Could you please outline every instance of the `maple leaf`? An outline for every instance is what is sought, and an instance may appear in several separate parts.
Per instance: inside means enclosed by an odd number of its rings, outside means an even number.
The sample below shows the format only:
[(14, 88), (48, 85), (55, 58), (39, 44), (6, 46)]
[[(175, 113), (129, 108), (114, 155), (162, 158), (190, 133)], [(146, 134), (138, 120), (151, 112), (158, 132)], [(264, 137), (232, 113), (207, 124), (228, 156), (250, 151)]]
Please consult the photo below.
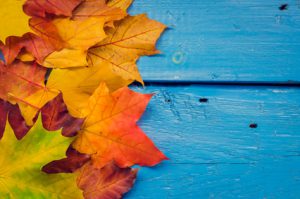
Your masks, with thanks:
[(106, 83), (111, 91), (115, 90), (122, 87), (127, 86), (131, 81), (124, 80), (118, 76), (113, 73), (105, 67), (100, 68), (91, 66), (92, 67), (87, 67), (67, 69), (53, 69), (50, 75), (46, 86), (50, 89), (58, 90), (62, 92), (64, 101), (67, 107), (70, 114), (75, 117), (79, 118), (83, 118), (87, 116), (87, 112), (85, 111), (88, 105), (88, 101), (90, 97), (102, 81), (106, 82)]
[(52, 53), (47, 57), (46, 58), (42, 64), (44, 67), (53, 68), (64, 68), (79, 67), (83, 67), (88, 65), (86, 58), (86, 52), (82, 50), (78, 50), (65, 48), (60, 51), (56, 51)]
[(78, 186), (85, 192), (83, 192), (85, 199), (94, 199), (98, 198), (105, 199), (119, 199), (124, 193), (128, 192), (133, 185), (135, 181), (138, 169), (124, 168), (118, 168), (115, 164), (111, 163), (107, 164), (101, 169), (94, 168), (92, 164), (88, 163), (81, 169), (80, 174), (77, 180)]
[(111, 161), (115, 161), (117, 165), (123, 168), (138, 164), (142, 166), (152, 166), (159, 163), (161, 161), (167, 159), (165, 155), (156, 148), (152, 141), (146, 136), (136, 123), (143, 113), (148, 103), (152, 96), (151, 94), (140, 94), (130, 90), (126, 87), (120, 89), (110, 94), (108, 89), (104, 83), (101, 83), (89, 100), (89, 113), (82, 126), (77, 138), (73, 143), (73, 147), (81, 153), (91, 154), (93, 161), (97, 167), (101, 168), (109, 162)]
[(0, 44), (0, 48), (4, 58), (5, 63), (7, 64), (11, 64), (16, 58), (20, 52), (23, 47), (25, 47), (21, 44), (22, 42), (22, 41), (21, 37), (11, 36), (10, 36), (6, 38), (5, 43), (6, 44), (2, 43)]
[(0, 41), (4, 41), (7, 37), (12, 35), (19, 36), (20, 36), (27, 32), (30, 32), (30, 28), (28, 24), (29, 17), (23, 12), (22, 7), (25, 0), (4, 0), (6, 1), (1, 1), (0, 11), (1, 15), (0, 22), (1, 26), (0, 37)]
[[(6, 64), (11, 64), (17, 57), (17, 59), (21, 59), (27, 61), (33, 61), (35, 58), (40, 64), (44, 59), (45, 57), (55, 50), (56, 50), (56, 47), (36, 35), (32, 33), (27, 33), (22, 36), (23, 37), (19, 37), (11, 36), (6, 38), (5, 46), (4, 44), (0, 45), (0, 49), (2, 50), (5, 60)], [(23, 49), (27, 50), (24, 52), (20, 51)]]
[(47, 43), (51, 44), (56, 50), (60, 50), (64, 47), (62, 38), (60, 36), (57, 27), (49, 20), (41, 18), (32, 18), (29, 20), (29, 24), (32, 30), (41, 38)]
[(106, 37), (104, 30), (103, 31), (104, 20), (100, 18), (91, 17), (83, 20), (73, 20), (66, 18), (60, 19), (56, 19), (52, 22), (57, 28), (60, 36), (65, 43), (65, 47), (79, 49), (83, 49), (85, 50), (102, 40)]
[(89, 49), (88, 54), (88, 58), (89, 66), (103, 67), (107, 67), (113, 72), (120, 76), (124, 79), (133, 81), (136, 80), (143, 83), (142, 79), (138, 71), (136, 64), (137, 59), (141, 56), (146, 55), (150, 55), (157, 54), (159, 51), (155, 49), (155, 44), (157, 40), (166, 27), (162, 24), (153, 20), (148, 19), (146, 15), (139, 15), (134, 17), (130, 16), (126, 17), (125, 19), (121, 21), (116, 23), (116, 29), (110, 29), (107, 33), (108, 37), (99, 43), (95, 46)]
[(64, 153), (73, 139), (62, 137), (59, 132), (48, 133), (43, 130), (40, 119), (38, 121), (26, 136), (22, 140), (18, 141), (13, 135), (11, 127), (7, 125), (4, 136), (0, 142), (0, 160), (2, 163), (0, 166), (0, 177), (1, 181), (0, 188), (0, 198), (55, 198), (60, 199), (71, 198), (73, 199), (82, 198), (81, 191), (77, 188), (75, 183), (76, 175), (72, 174), (57, 174), (49, 175), (41, 171), (42, 166), (54, 159), (58, 159), (64, 157)]
[(38, 63), (42, 63), (42, 62), (46, 56), (47, 56), (59, 47), (56, 46), (51, 43), (50, 43), (45, 40), (44, 40), (36, 35), (31, 33), (26, 33), (28, 34), (23, 35), (23, 45), (28, 53), (29, 53), (34, 57), (35, 57)]
[(83, 20), (72, 20), (68, 18), (59, 18), (52, 21), (56, 28), (59, 36), (63, 43), (64, 49), (52, 53), (47, 57), (45, 59), (42, 65), (46, 67), (55, 68), (63, 68), (74, 67), (87, 66), (86, 57), (86, 50), (100, 41), (104, 39), (106, 35), (103, 29), (105, 23), (104, 19), (100, 18), (91, 17)]
[(123, 19), (127, 14), (126, 12), (119, 8), (114, 7), (110, 7), (106, 5), (106, 1), (104, 0), (90, 0), (82, 2), (82, 4), (75, 9), (72, 16), (73, 19), (83, 19), (91, 17), (94, 17), (103, 18), (105, 22), (113, 21)]
[(81, 126), (83, 122), (83, 119), (77, 118), (75, 118), (70, 115), (64, 102), (61, 94), (60, 93), (57, 97), (47, 103), (41, 110), (41, 115), (43, 123), (43, 127), (47, 130), (50, 131), (54, 131), (58, 130), (62, 128), (62, 135), (70, 137), (76, 135), (77, 131), (79, 131)]
[(66, 153), (67, 157), (62, 159), (53, 161), (44, 166), (43, 165), (42, 171), (43, 171), (50, 174), (59, 173), (72, 173), (76, 171), (89, 161), (90, 161), (90, 156), (86, 154), (81, 154), (71, 147), (69, 147)]
[[(13, 130), (15, 135), (18, 140), (21, 140), (28, 132), (32, 127), (32, 126), (27, 125), (25, 120), (23, 117), (18, 105), (12, 105), (10, 104), (9, 106), (8, 121)], [(33, 123), (35, 123), (37, 119), (37, 115), (35, 115), (35, 117), (33, 119)]]
[[(5, 101), (0, 99), (0, 140), (2, 137), (6, 126), (6, 122), (8, 121), (12, 128), (17, 139), (19, 140), (23, 138), (31, 128), (33, 126), (28, 126), (25, 121), (21, 114), (20, 110), (18, 106), (19, 105), (12, 105), (9, 103)], [(33, 122), (35, 122), (37, 118), (36, 116), (33, 120)]]
[(4, 100), (8, 101), (12, 104), (18, 104), (22, 114), (25, 120), (27, 125), (31, 126), (33, 124), (33, 120), (39, 110), (49, 101), (59, 94), (57, 90), (51, 89), (45, 87), (44, 82), (46, 71), (46, 69), (35, 64), (29, 64), (17, 61), (7, 66), (0, 62), (0, 98)]
[(113, 7), (121, 8), (122, 9), (126, 11), (132, 3), (134, 1), (132, 0), (108, 0), (108, 6)]
[(24, 11), (27, 15), (32, 16), (45, 18), (47, 14), (52, 14), (60, 16), (71, 16), (72, 14), (73, 9), (80, 4), (82, 0), (63, 0), (65, 1), (59, 0), (27, 0), (25, 4), (24, 5)]

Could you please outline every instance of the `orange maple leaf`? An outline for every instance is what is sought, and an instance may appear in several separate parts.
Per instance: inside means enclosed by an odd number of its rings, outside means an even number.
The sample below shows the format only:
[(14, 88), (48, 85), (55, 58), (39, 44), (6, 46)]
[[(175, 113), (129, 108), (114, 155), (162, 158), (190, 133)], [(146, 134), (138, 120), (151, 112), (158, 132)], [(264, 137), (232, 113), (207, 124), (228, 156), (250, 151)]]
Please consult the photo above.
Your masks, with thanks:
[(50, 21), (42, 18), (32, 18), (29, 20), (29, 24), (32, 30), (40, 37), (46, 42), (51, 44), (51, 45), (55, 47), (56, 50), (59, 50), (63, 48), (63, 41), (59, 34), (57, 27)]
[(58, 95), (58, 92), (54, 89), (48, 89), (44, 84), (46, 69), (36, 64), (25, 63), (18, 61), (16, 61), (9, 65), (5, 65), (0, 61), (0, 98), (4, 100), (8, 101), (12, 104), (18, 104), (20, 108), (22, 115), (26, 121), (27, 125), (33, 125), (33, 119), (38, 111), (49, 101)]
[(142, 166), (152, 166), (168, 158), (161, 152), (136, 124), (143, 113), (148, 103), (152, 96), (152, 94), (141, 94), (133, 91), (126, 87), (120, 89), (110, 94), (108, 89), (104, 83), (101, 83), (89, 100), (89, 113), (80, 130), (78, 137), (73, 144), (73, 147), (80, 152), (88, 154), (92, 154), (92, 158), (96, 166), (100, 168), (113, 160), (115, 161), (117, 165), (123, 168), (138, 164)]

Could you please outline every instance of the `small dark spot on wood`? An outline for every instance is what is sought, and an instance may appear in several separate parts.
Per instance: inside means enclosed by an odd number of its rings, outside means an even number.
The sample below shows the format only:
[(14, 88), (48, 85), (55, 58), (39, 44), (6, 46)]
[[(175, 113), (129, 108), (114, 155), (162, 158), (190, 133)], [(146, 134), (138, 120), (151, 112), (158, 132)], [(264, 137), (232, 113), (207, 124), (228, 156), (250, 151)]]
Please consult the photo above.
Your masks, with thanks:
[(172, 101), (170, 99), (166, 99), (165, 102), (170, 103)]
[(200, 98), (199, 101), (201, 103), (207, 103), (208, 101), (208, 99), (206, 98)]
[(255, 123), (253, 123), (248, 126), (251, 128), (257, 128), (259, 126)]
[(288, 9), (288, 4), (282, 4), (279, 8), (279, 10), (283, 11)]

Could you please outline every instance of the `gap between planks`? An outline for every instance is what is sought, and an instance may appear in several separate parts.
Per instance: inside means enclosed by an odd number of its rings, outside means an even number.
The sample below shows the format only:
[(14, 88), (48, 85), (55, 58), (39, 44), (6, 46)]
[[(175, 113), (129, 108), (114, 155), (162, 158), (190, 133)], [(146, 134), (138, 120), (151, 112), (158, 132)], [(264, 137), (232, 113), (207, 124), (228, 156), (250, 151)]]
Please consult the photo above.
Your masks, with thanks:
[[(247, 86), (256, 87), (300, 87), (300, 82), (296, 81), (278, 82), (266, 82), (252, 81), (254, 82), (248, 81), (241, 81), (237, 82), (229, 81), (181, 81), (183, 80), (178, 81), (158, 80), (147, 80), (145, 81), (144, 82), (145, 86), (156, 85), (166, 86), (170, 86), (174, 85), (179, 86), (199, 85), (224, 86), (242, 86), (249, 87)], [(134, 87), (135, 86), (139, 85), (139, 83), (133, 83)]]

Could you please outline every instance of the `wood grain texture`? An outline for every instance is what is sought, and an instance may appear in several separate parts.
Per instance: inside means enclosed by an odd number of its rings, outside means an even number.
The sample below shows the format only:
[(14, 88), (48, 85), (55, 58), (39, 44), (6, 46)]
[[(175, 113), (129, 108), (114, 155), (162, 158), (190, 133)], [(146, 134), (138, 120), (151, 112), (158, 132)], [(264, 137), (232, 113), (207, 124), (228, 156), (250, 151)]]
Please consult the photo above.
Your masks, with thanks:
[[(179, 85), (172, 86), (156, 85), (134, 89), (143, 92), (157, 92), (139, 124), (158, 146), (171, 159), (153, 168), (140, 168), (136, 184), (131, 192), (126, 195), (125, 199), (149, 199), (214, 198), (218, 199), (237, 198), (265, 198), (269, 199), (276, 198), (299, 199), (300, 192), (300, 88), (276, 87), (211, 86)], [(171, 82), (191, 82), (195, 81), (216, 82), (277, 82), (300, 81), (300, 2), (296, 0), (279, 1), (247, 0), (193, 0), (189, 1), (171, 0), (136, 0), (130, 10), (130, 14), (148, 13), (149, 17), (165, 23), (169, 28), (158, 43), (158, 48), (162, 51), (162, 55), (142, 58), (138, 63), (144, 81)], [(277, 9), (283, 4), (288, 4), (287, 10)], [(249, 128), (250, 124), (256, 124), (257, 128)]]
[[(152, 18), (164, 23), (170, 28), (160, 41), (158, 47), (162, 52), (160, 56), (142, 58), (138, 65), (145, 81), (244, 81), (277, 82), (300, 81), (300, 2), (296, 0), (288, 0), (284, 1), (276, 0), (269, 1), (255, 0), (194, 0), (190, 1), (174, 0), (135, 0), (130, 10), (130, 14), (146, 13)], [(282, 11), (278, 8), (283, 4), (288, 4), (287, 9)]]
[[(300, 190), (300, 88), (213, 86), (149, 86), (145, 89), (134, 88), (139, 91), (156, 93), (143, 118), (139, 123), (144, 130), (170, 159), (154, 168), (141, 168), (136, 185), (126, 198), (142, 199), (165, 198), (175, 199), (182, 198), (299, 198)], [(199, 98), (207, 98), (209, 102), (203, 103), (199, 102)], [(249, 124), (257, 124), (257, 128), (250, 128)]]

